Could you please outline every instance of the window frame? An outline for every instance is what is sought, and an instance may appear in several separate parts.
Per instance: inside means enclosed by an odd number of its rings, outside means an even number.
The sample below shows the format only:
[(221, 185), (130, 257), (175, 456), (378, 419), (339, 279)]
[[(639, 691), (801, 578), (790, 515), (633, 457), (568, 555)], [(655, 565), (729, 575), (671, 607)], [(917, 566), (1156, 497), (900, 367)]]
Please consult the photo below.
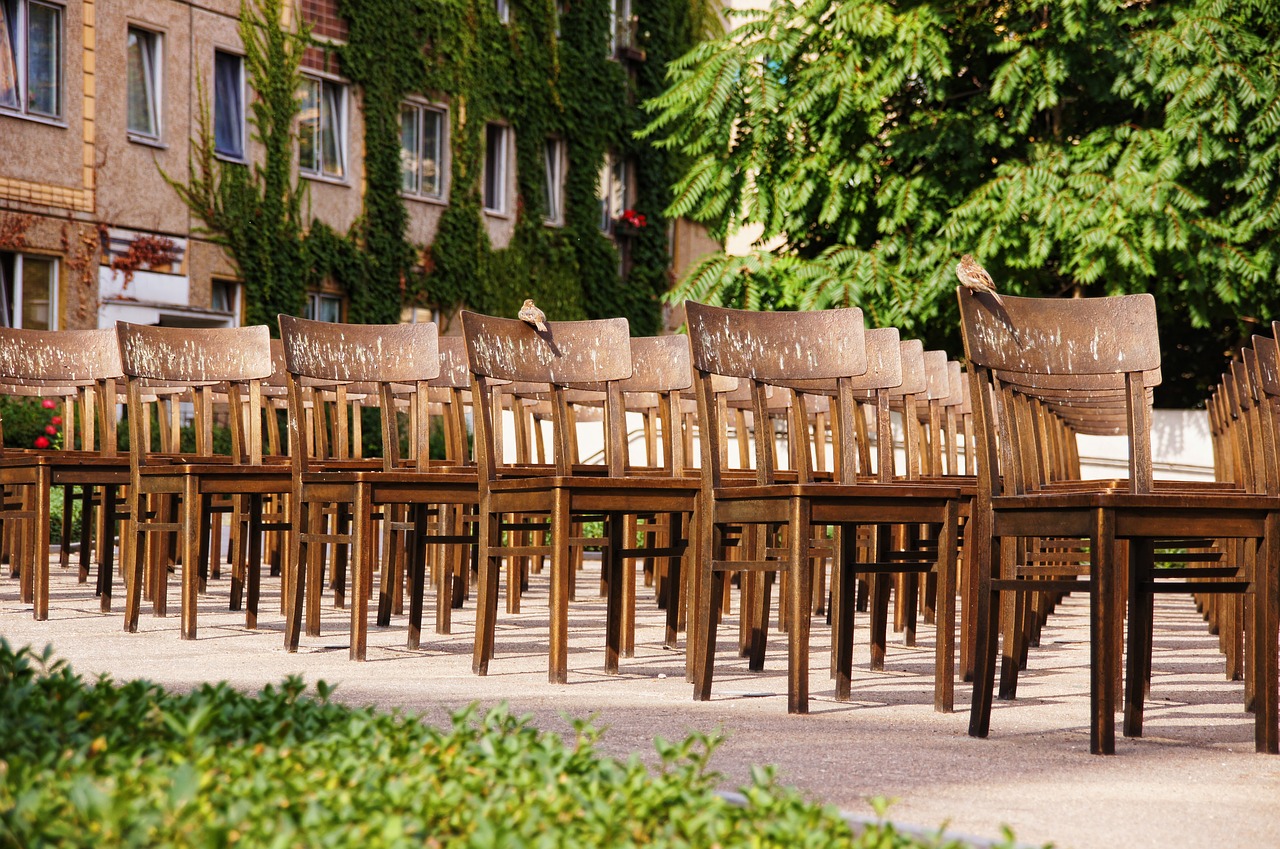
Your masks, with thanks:
[[(128, 23), (126, 33), (126, 82), (125, 86), (126, 108), (126, 129), (130, 141), (154, 145), (162, 142), (164, 135), (163, 107), (164, 103), (164, 33), (140, 24)], [(153, 132), (133, 128), (132, 101), (129, 90), (129, 38), (135, 34), (146, 37), (150, 44), (149, 52), (144, 46), (140, 53), (143, 63), (143, 81), (150, 87), (147, 93), (153, 126)], [(151, 63), (148, 76), (147, 62)]]
[(499, 22), (505, 25), (509, 24), (511, 20), (511, 0), (494, 0), (495, 7), (495, 12), (498, 18)]
[[(51, 270), (49, 283), (48, 320), (46, 328), (35, 328), (53, 330), (58, 329), (58, 311), (61, 264), (59, 256), (28, 253), (17, 251), (0, 252), (13, 258), (13, 277), (11, 281), (4, 278), (8, 273), (4, 262), (0, 262), (0, 326), (8, 326), (9, 320), (8, 313), (3, 309), (7, 304), (11, 309), (13, 316), (12, 327), (19, 328), (26, 326), (23, 313), (24, 303), (23, 290), (24, 282), (23, 267), (25, 259), (32, 259), (50, 264)], [(13, 303), (8, 305), (8, 289), (4, 284), (10, 284), (13, 294)]]
[[(0, 103), (0, 114), (62, 125), (64, 119), (66, 72), (65, 66), (66, 46), (66, 3), (44, 0), (0, 0), (0, 5), (6, 13), (12, 12), (16, 22), (11, 29), (15, 36), (11, 39), (8, 30), (4, 33), (6, 41), (10, 41), (10, 54), (8, 58), (13, 64), (15, 105)], [(31, 24), (30, 10), (32, 6), (48, 9), (56, 16), (56, 30), (53, 34), (53, 71), (55, 76), (51, 86), (55, 103), (53, 111), (31, 108), (31, 64), (30, 60)]]
[[(248, 162), (248, 89), (245, 68), (245, 56), (233, 50), (214, 47), (214, 67), (213, 128), (214, 132), (215, 156), (226, 161), (241, 163)], [(239, 73), (238, 88), (240, 98), (238, 106), (238, 129), (241, 153), (238, 155), (217, 149), (218, 88), (217, 79), (218, 58), (219, 54), (237, 59)]]
[[(544, 175), (543, 224), (557, 227), (565, 225), (565, 195), (566, 177), (568, 165), (567, 144), (564, 138), (557, 136), (548, 136), (544, 143)], [(554, 149), (554, 171), (553, 168), (553, 147)]]
[[(349, 144), (350, 86), (347, 82), (311, 72), (302, 74), (303, 86), (316, 84), (318, 111), (317, 126), (318, 130), (314, 143), (315, 157), (311, 166), (304, 166), (302, 159), (302, 130), (303, 119), (300, 113), (297, 148), (299, 174), (308, 179), (345, 185), (349, 184), (350, 165), (349, 160)], [(340, 92), (340, 113), (337, 124), (337, 156), (341, 173), (336, 175), (325, 171), (323, 147), (324, 129), (328, 123), (325, 119), (326, 87), (337, 88)]]
[[(417, 150), (415, 154), (419, 168), (415, 171), (417, 187), (409, 190), (404, 187), (404, 159), (406, 151), (403, 138), (403, 122), (401, 133), (401, 157), (402, 161), (400, 195), (410, 199), (443, 204), (448, 202), (450, 167), (450, 117), (448, 107), (443, 104), (410, 99), (401, 102), (400, 111), (402, 123), (405, 111), (413, 110), (417, 127)], [(437, 189), (433, 192), (427, 192), (422, 189), (423, 180), (420, 166), (423, 160), (423, 146), (426, 136), (424, 131), (425, 114), (431, 112), (438, 117), (436, 162), (437, 174)]]
[[(617, 219), (631, 206), (633, 193), (631, 162), (625, 157), (621, 157), (610, 149), (602, 161), (598, 177), (597, 190), (597, 199), (601, 214), (599, 224), (601, 232), (611, 234), (615, 232)], [(618, 202), (618, 209), (614, 209), (615, 198)]]
[[(484, 143), (485, 147), (482, 175), (482, 208), (485, 214), (493, 216), (506, 217), (510, 215), (510, 192), (509, 188), (512, 148), (511, 127), (503, 122), (486, 122)], [(491, 172), (489, 134), (491, 130), (500, 130), (501, 148), (497, 159), (501, 167), (499, 178), (493, 184), (498, 194), (498, 205), (491, 205), (489, 194)]]
[[(330, 323), (343, 323), (345, 300), (343, 296), (333, 291), (319, 290), (308, 290), (306, 294), (306, 300), (303, 317), (315, 321), (323, 321)], [(319, 317), (319, 305), (325, 302), (332, 302), (336, 304), (337, 312), (337, 321), (331, 322), (327, 319)]]
[[(240, 320), (243, 285), (242, 281), (231, 278), (219, 277), (210, 277), (210, 310), (217, 312), (225, 312), (232, 316), (238, 324)], [(226, 309), (221, 309), (215, 302), (215, 293), (219, 287), (230, 293), (230, 301)]]

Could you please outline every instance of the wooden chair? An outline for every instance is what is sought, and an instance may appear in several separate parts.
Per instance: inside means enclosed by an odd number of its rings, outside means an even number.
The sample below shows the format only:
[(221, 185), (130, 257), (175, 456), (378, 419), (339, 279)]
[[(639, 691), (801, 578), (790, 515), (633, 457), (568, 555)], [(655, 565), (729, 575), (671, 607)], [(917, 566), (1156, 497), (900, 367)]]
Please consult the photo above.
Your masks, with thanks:
[[(869, 371), (861, 310), (848, 309), (808, 313), (764, 313), (726, 309), (685, 302), (698, 398), (702, 454), (702, 490), (697, 533), (700, 566), (697, 587), (695, 699), (710, 698), (720, 583), (713, 578), (717, 570), (780, 571), (784, 577), (789, 643), (788, 710), (795, 713), (807, 713), (811, 529), (816, 526), (836, 526), (842, 535), (841, 570), (862, 571), (894, 568), (885, 560), (856, 564), (854, 553), (857, 526), (921, 522), (936, 523), (943, 527), (937, 565), (941, 581), (948, 582), (954, 571), (959, 489), (936, 486), (922, 487), (858, 480), (853, 381)], [(832, 395), (840, 447), (831, 481), (816, 481), (806, 451), (794, 452), (801, 462), (790, 483), (777, 473), (775, 441), (767, 428), (755, 428), (755, 479), (751, 483), (731, 482), (724, 472), (722, 411), (714, 393), (713, 374), (745, 379), (751, 388), (756, 422), (768, 418), (767, 385), (779, 386), (792, 393), (818, 392)], [(784, 548), (764, 549), (765, 557), (731, 561), (725, 558), (726, 538), (748, 525), (785, 528)], [(797, 436), (809, 432), (805, 403), (792, 402), (788, 429)], [(934, 702), (943, 710), (952, 672), (938, 669)], [(939, 642), (949, 643), (949, 628), (939, 626)], [(939, 650), (940, 664), (952, 657), (949, 645)], [(838, 633), (847, 633), (852, 626), (838, 623)], [(841, 606), (852, 614), (852, 601)], [(838, 698), (844, 688), (837, 679)]]
[[(126, 583), (125, 631), (136, 632), (146, 576), (144, 565), (150, 561), (150, 594), (156, 616), (167, 614), (167, 567), (158, 555), (169, 538), (176, 537), (181, 565), (181, 638), (197, 638), (197, 595), (208, 568), (208, 543), (213, 501), (243, 494), (250, 499), (249, 535), (260, 537), (263, 497), (290, 492), (291, 486), (288, 465), (264, 462), (261, 382), (273, 373), (267, 327), (185, 329), (119, 323), (116, 328), (125, 380), (130, 439), (129, 530), (123, 537), (121, 561)], [(150, 425), (154, 400), (168, 397), (177, 419), (176, 402), (179, 395), (190, 399), (194, 414), (195, 452), (180, 454), (176, 427), (161, 427), (160, 452), (153, 450)], [(232, 453), (223, 456), (215, 450), (213, 436), (215, 393), (227, 398)], [(261, 562), (248, 563), (246, 626), (257, 626)]]
[[(0, 453), (0, 487), (16, 491), (22, 500), (0, 515), (5, 521), (7, 535), (19, 542), (14, 551), (20, 574), (22, 601), (33, 603), (33, 615), (38, 621), (49, 617), (50, 493), (53, 488), (80, 489), (85, 507), (100, 504), (105, 515), (100, 540), (99, 569), (96, 590), (103, 612), (110, 610), (114, 551), (111, 541), (117, 515), (117, 494), (128, 481), (128, 459), (117, 453), (115, 411), (117, 384), (122, 375), (115, 335), (111, 330), (46, 331), (0, 328), (0, 378), (9, 394), (63, 397), (64, 432), (69, 442), (60, 450), (5, 450)], [(82, 520), (81, 581), (86, 579), (90, 552), (88, 533), (95, 523), (91, 508), (84, 510)], [(64, 501), (64, 531), (70, 523), (70, 499)], [(73, 447), (78, 420), (81, 448)], [(67, 553), (64, 533), (63, 562)]]
[[(598, 516), (605, 523), (604, 569), (608, 590), (604, 670), (616, 673), (623, 644), (624, 561), (647, 555), (624, 542), (624, 519), (631, 514), (691, 513), (698, 488), (695, 480), (661, 474), (627, 474), (623, 395), (620, 383), (634, 375), (626, 319), (548, 323), (545, 333), (519, 321), (461, 312), (473, 380), (476, 452), (480, 487), (480, 545), (476, 636), (473, 669), (485, 675), (494, 652), (499, 564), (503, 557), (536, 554), (549, 554), (551, 572), (549, 678), (554, 684), (567, 681), (568, 617), (573, 522)], [(551, 400), (553, 456), (549, 465), (506, 463), (495, 427), (501, 413), (493, 381), (540, 384)], [(575, 465), (575, 439), (567, 392), (582, 389), (604, 392), (604, 462), (598, 466)], [(503, 545), (501, 539), (504, 516), (546, 517), (550, 546)]]
[[(1155, 307), (1150, 296), (1055, 300), (1003, 296), (1003, 305), (963, 289), (958, 294), (975, 409), (979, 479), (971, 557), (979, 582), (971, 736), (988, 735), (997, 649), (1003, 600), (1024, 592), (1087, 591), (1090, 596), (1091, 650), (1091, 752), (1113, 754), (1122, 624), (1128, 612), (1128, 655), (1124, 731), (1127, 736), (1141, 736), (1145, 690), (1149, 679), (1152, 599), (1156, 592), (1244, 592), (1254, 597), (1248, 631), (1255, 647), (1253, 670), (1257, 685), (1255, 741), (1259, 751), (1276, 752), (1276, 573), (1273, 547), (1280, 516), (1275, 500), (1225, 489), (1153, 482), (1150, 439), (1150, 386), (1158, 379), (1160, 359)], [(1117, 430), (1129, 441), (1129, 477), (1122, 481), (1088, 482), (1062, 479), (1049, 449), (1059, 442), (1048, 430), (1049, 417), (1059, 417), (1077, 432)], [(1223, 539), (1240, 541), (1223, 549), (1228, 556), (1221, 564), (1177, 563), (1176, 555), (1157, 555), (1158, 549), (1196, 548)], [(1046, 558), (1036, 542), (1048, 538), (1083, 541), (1072, 555), (1083, 567)], [(1003, 668), (1016, 676), (1021, 646), (1006, 633)], [(1155, 568), (1160, 559), (1177, 565)]]
[[(375, 571), (375, 514), (390, 522), (395, 508), (406, 507), (412, 515), (412, 534), (408, 542), (410, 615), (408, 645), (414, 650), (420, 646), (427, 544), (431, 542), (466, 545), (474, 541), (472, 534), (427, 534), (428, 510), (444, 505), (474, 505), (477, 499), (475, 473), (458, 470), (440, 471), (433, 468), (429, 451), (430, 387), (442, 372), (436, 326), (431, 323), (404, 325), (340, 325), (280, 315), (290, 396), (289, 421), (293, 483), (293, 536), (285, 635), (286, 650), (297, 651), (303, 617), (308, 621), (308, 633), (318, 633), (323, 545), (340, 543), (351, 547), (350, 636), (349, 656), (362, 661), (367, 656), (368, 610)], [(336, 462), (314, 457), (318, 432), (309, 437), (306, 431), (326, 428), (325, 417), (316, 410), (315, 395), (331, 392), (336, 400), (338, 442), (344, 446), (348, 438), (346, 392), (353, 386), (376, 397), (380, 411), (382, 456), (377, 468), (359, 462), (349, 463), (347, 450), (335, 450)], [(331, 504), (345, 505), (350, 515), (350, 531), (331, 533), (317, 525), (322, 509)], [(398, 409), (409, 412), (408, 451), (402, 449)], [(388, 594), (390, 577), (384, 577), (383, 596)]]

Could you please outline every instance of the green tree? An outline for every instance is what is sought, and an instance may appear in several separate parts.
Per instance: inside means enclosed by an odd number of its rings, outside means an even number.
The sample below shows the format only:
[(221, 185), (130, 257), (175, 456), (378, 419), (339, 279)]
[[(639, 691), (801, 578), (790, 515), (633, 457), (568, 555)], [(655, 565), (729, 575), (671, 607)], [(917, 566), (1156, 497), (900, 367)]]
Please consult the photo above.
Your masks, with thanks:
[(962, 252), (977, 254), (1004, 290), (1029, 295), (1101, 294), (1152, 291), (1161, 305), (1169, 402), (1196, 401), (1222, 368), (1220, 354), (1280, 311), (1280, 250), (1280, 59), (1272, 48), (1280, 34), (1280, 5), (1271, 2), (1064, 0), (1030, 3), (889, 3), (870, 0), (780, 0), (767, 10), (748, 13), (729, 35), (697, 46), (671, 67), (669, 89), (649, 102), (648, 136), (688, 157), (668, 212), (707, 222), (720, 236), (751, 222), (763, 226), (762, 242), (781, 239), (781, 246), (744, 257), (713, 257), (690, 273), (672, 295), (771, 309), (861, 305), (876, 324), (894, 325), (955, 350), (954, 264)]

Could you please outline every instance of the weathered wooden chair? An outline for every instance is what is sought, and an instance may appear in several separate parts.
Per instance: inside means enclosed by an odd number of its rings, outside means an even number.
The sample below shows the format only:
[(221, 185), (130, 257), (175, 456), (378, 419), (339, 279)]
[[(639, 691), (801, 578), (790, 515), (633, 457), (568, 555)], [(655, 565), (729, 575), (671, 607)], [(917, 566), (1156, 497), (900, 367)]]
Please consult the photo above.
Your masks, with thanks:
[[(943, 527), (937, 563), (941, 580), (949, 581), (954, 572), (959, 489), (932, 485), (924, 487), (859, 480), (855, 431), (854, 380), (869, 371), (861, 310), (849, 309), (810, 313), (763, 313), (725, 309), (686, 302), (698, 402), (702, 451), (702, 493), (697, 534), (700, 567), (696, 593), (695, 699), (710, 698), (720, 582), (714, 580), (715, 571), (729, 569), (783, 572), (789, 628), (788, 710), (800, 714), (808, 711), (808, 644), (810, 617), (811, 533), (814, 526), (834, 526), (842, 533), (840, 569), (854, 572), (894, 568), (887, 562), (855, 563), (856, 527), (919, 522), (938, 523)], [(792, 452), (801, 461), (789, 482), (777, 474), (775, 441), (769, 428), (755, 428), (753, 483), (730, 482), (724, 474), (721, 411), (714, 389), (712, 374), (746, 379), (751, 389), (756, 422), (768, 418), (767, 386), (776, 385), (791, 393), (821, 392), (832, 396), (840, 447), (830, 481), (816, 481), (806, 451)], [(785, 528), (785, 548), (765, 547), (765, 559), (729, 561), (725, 558), (726, 536), (750, 524)], [(793, 402), (788, 429), (797, 436), (809, 433), (806, 404)], [(945, 690), (951, 685), (952, 670), (938, 670), (935, 697), (938, 709), (947, 709)], [(939, 650), (940, 663), (950, 662), (950, 646)], [(940, 640), (947, 642), (949, 629), (939, 627)], [(837, 697), (844, 689), (837, 678)], [(852, 602), (841, 607), (852, 614)]]
[[(288, 465), (264, 462), (261, 382), (273, 373), (267, 327), (201, 328), (154, 327), (119, 323), (116, 330), (125, 378), (130, 440), (129, 529), (122, 541), (122, 567), (126, 580), (125, 631), (137, 631), (147, 564), (150, 559), (150, 595), (156, 616), (167, 614), (168, 569), (156, 553), (175, 535), (181, 564), (181, 638), (196, 638), (198, 593), (208, 567), (208, 542), (213, 500), (244, 494), (250, 499), (249, 535), (260, 536), (263, 496), (289, 493), (291, 486)], [(149, 403), (159, 396), (175, 402), (179, 396), (189, 397), (194, 410), (195, 452), (181, 454), (175, 427), (160, 427), (159, 452), (153, 451)], [(213, 439), (214, 404), (217, 393), (225, 393), (231, 437), (230, 454), (218, 454)], [(246, 625), (256, 628), (262, 563), (250, 562), (245, 580), (247, 590)]]
[[(63, 431), (68, 442), (59, 450), (7, 450), (0, 453), (0, 487), (16, 490), (21, 502), (0, 516), (15, 547), (23, 601), (32, 603), (36, 620), (49, 617), (50, 493), (52, 488), (79, 489), (84, 507), (100, 505), (105, 516), (99, 542), (97, 592), (103, 612), (110, 610), (114, 551), (111, 541), (117, 513), (117, 494), (128, 481), (128, 459), (117, 452), (115, 413), (117, 381), (123, 376), (114, 332), (110, 330), (41, 331), (2, 328), (0, 332), (0, 380), (5, 384), (3, 391), (14, 394), (63, 398)], [(80, 559), (81, 582), (87, 579), (90, 552), (89, 533), (95, 523), (92, 509), (83, 510)], [(70, 524), (71, 502), (65, 499), (63, 563), (67, 563), (66, 531)], [(79, 422), (80, 449), (73, 446)]]
[[(624, 561), (648, 555), (624, 541), (624, 523), (628, 514), (691, 513), (698, 488), (695, 480), (660, 474), (626, 474), (625, 410), (620, 382), (634, 375), (626, 320), (618, 319), (578, 322), (549, 322), (543, 333), (520, 321), (491, 317), (464, 311), (461, 315), (473, 377), (476, 452), (480, 485), (480, 548), (476, 636), (473, 666), (477, 674), (486, 674), (494, 652), (499, 564), (503, 557), (536, 554), (549, 554), (551, 571), (549, 679), (560, 684), (567, 679), (569, 589), (573, 522), (593, 517), (602, 518), (605, 525), (604, 568), (608, 589), (605, 649), (605, 672), (616, 672), (623, 645)], [(553, 457), (548, 465), (506, 463), (494, 426), (500, 412), (493, 381), (541, 384), (550, 398)], [(605, 392), (603, 463), (593, 468), (574, 464), (576, 448), (567, 391), (582, 389)], [(500, 543), (504, 516), (546, 517), (551, 545), (514, 546)]]
[[(1003, 305), (963, 289), (958, 293), (977, 421), (979, 491), (971, 556), (979, 581), (974, 693), (969, 733), (979, 737), (988, 734), (1003, 599), (1025, 592), (1086, 591), (1090, 594), (1091, 650), (1091, 752), (1113, 754), (1122, 625), (1128, 612), (1128, 654), (1124, 733), (1140, 737), (1150, 665), (1152, 597), (1157, 592), (1238, 592), (1254, 597), (1247, 629), (1253, 641), (1257, 693), (1255, 739), (1259, 751), (1277, 751), (1276, 593), (1275, 534), (1280, 528), (1280, 506), (1272, 499), (1221, 488), (1155, 483), (1152, 474), (1149, 388), (1159, 375), (1160, 357), (1155, 308), (1150, 296), (1055, 300), (1003, 296)], [(1045, 424), (1049, 415), (1062, 419), (1076, 432), (1120, 431), (1129, 444), (1129, 477), (1121, 482), (1064, 480), (1053, 462)], [(1176, 551), (1223, 539), (1236, 540), (1218, 563), (1180, 562)], [(1081, 565), (1049, 557), (1039, 542), (1046, 539), (1085, 541), (1069, 557)], [(1003, 669), (1016, 677), (1022, 647), (1006, 633)]]
[[(303, 618), (308, 621), (308, 634), (318, 633), (324, 544), (349, 544), (351, 555), (350, 658), (362, 661), (367, 655), (368, 609), (375, 571), (375, 514), (391, 522), (396, 508), (407, 507), (413, 531), (407, 546), (410, 608), (408, 646), (416, 650), (420, 645), (428, 543), (469, 544), (475, 540), (470, 534), (427, 534), (428, 512), (442, 505), (473, 505), (477, 498), (474, 473), (459, 469), (440, 471), (432, 468), (429, 445), (429, 390), (442, 371), (435, 324), (389, 325), (340, 325), (280, 315), (290, 396), (289, 421), (293, 483), (293, 533), (285, 637), (286, 650), (297, 651)], [(346, 463), (350, 454), (336, 450), (336, 462), (313, 457), (318, 433), (308, 438), (307, 429), (326, 428), (325, 417), (316, 410), (315, 394), (331, 392), (336, 400), (338, 439), (344, 445), (351, 431), (342, 422), (347, 413), (346, 392), (353, 386), (377, 396), (381, 417), (382, 458), (377, 469), (366, 463)], [(319, 526), (320, 511), (330, 504), (347, 505), (351, 531), (331, 533)], [(402, 446), (398, 409), (410, 413), (407, 453)], [(384, 569), (383, 597), (390, 593), (390, 573)]]

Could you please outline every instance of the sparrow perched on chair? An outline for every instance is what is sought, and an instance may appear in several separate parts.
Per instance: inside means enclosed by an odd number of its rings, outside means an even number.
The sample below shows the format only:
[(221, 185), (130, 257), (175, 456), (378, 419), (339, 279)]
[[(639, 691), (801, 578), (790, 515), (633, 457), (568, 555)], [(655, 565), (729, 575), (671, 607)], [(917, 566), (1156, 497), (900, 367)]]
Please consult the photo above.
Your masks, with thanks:
[(999, 305), (1003, 306), (1003, 302), (995, 288), (994, 283), (989, 273), (970, 254), (964, 254), (956, 267), (956, 275), (963, 286), (972, 291), (990, 294)]
[(537, 307), (532, 299), (525, 299), (523, 304), (518, 313), (518, 318), (523, 321), (531, 325), (541, 332), (547, 332), (546, 317), (543, 311)]

